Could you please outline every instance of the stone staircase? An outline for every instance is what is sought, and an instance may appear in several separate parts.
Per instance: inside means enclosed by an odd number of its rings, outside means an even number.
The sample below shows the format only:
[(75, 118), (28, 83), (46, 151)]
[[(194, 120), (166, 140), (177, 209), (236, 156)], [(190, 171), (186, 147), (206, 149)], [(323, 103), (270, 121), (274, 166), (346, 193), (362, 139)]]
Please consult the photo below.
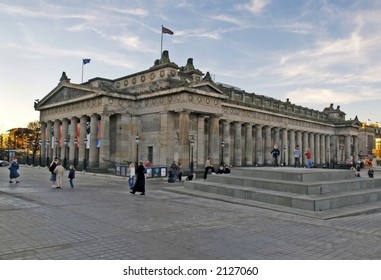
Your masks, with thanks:
[(282, 167), (277, 168), (267, 167), (255, 167), (251, 168), (234, 168), (231, 174), (209, 174), (206, 182), (202, 179), (184, 182), (184, 187), (176, 188), (171, 188), (172, 191), (235, 203), (249, 205), (320, 218), (331, 218), (381, 210), (381, 178), (368, 178), (364, 172), (363, 177), (355, 177), (353, 171), (347, 170), (325, 169), (313, 169)]

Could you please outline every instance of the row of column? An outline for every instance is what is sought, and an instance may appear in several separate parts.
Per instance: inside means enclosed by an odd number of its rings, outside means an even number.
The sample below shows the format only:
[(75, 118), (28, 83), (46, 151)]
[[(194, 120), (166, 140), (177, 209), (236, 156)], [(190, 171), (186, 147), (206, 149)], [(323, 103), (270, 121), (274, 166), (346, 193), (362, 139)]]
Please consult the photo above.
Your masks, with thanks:
[[(195, 139), (197, 148), (195, 156), (196, 162), (199, 167), (203, 166), (205, 160), (209, 155), (215, 164), (222, 162), (236, 166), (272, 165), (272, 156), (270, 152), (276, 143), (281, 151), (280, 159), (280, 163), (290, 166), (294, 165), (294, 159), (293, 152), (297, 144), (302, 154), (301, 159), (302, 164), (306, 163), (304, 153), (307, 148), (311, 150), (314, 164), (321, 165), (336, 163), (344, 163), (348, 164), (353, 161), (357, 161), (358, 149), (358, 136), (345, 135), (344, 145), (339, 146), (339, 136), (321, 133), (275, 127), (264, 125), (247, 123), (233, 122), (225, 120), (220, 120), (220, 116), (214, 116), (198, 115)], [(189, 112), (179, 112), (179, 137), (180, 155), (179, 160), (183, 162), (189, 162), (189, 139), (193, 137), (189, 132)], [(208, 118), (208, 129), (205, 130), (205, 119)], [(222, 140), (225, 146), (221, 148)]]
[[(56, 158), (60, 159), (61, 161), (66, 160), (68, 164), (73, 164), (82, 168), (86, 166), (91, 167), (107, 167), (107, 160), (101, 160), (109, 158), (110, 135), (109, 128), (109, 123), (110, 119), (108, 114), (94, 114), (89, 117), (85, 115), (79, 117), (66, 118), (59, 120), (41, 122), (41, 137), (42, 141), (41, 154), (42, 158), (49, 159), (50, 161)], [(97, 145), (98, 121), (101, 120), (102, 128), (100, 131), (100, 145), (98, 149)], [(90, 123), (90, 139), (88, 144), (87, 142), (87, 126), (89, 121)], [(77, 135), (77, 126), (79, 122), (79, 135)]]

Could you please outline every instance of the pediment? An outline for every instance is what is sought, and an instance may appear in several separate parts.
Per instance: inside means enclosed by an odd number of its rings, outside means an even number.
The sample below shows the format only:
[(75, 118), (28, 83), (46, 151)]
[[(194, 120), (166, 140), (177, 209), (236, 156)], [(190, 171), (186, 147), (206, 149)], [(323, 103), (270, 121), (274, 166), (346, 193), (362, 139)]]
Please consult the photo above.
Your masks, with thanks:
[(36, 109), (37, 109), (43, 106), (58, 104), (64, 102), (68, 102), (68, 101), (91, 95), (95, 93), (95, 92), (96, 91), (83, 88), (66, 86), (60, 86), (54, 89), (37, 104)]
[(222, 92), (215, 86), (210, 83), (201, 83), (193, 86), (193, 88), (211, 93), (222, 94)]

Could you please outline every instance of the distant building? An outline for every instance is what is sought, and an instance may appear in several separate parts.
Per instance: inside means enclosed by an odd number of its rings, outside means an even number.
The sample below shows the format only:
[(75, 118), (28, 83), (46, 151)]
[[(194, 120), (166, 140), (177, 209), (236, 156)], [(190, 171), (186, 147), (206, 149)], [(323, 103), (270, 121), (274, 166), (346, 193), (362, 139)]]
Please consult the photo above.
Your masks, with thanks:
[(321, 112), (294, 104), (290, 100), (282, 101), (269, 97), (246, 92), (240, 88), (214, 82), (209, 73), (204, 74), (193, 66), (193, 59), (189, 58), (185, 66), (181, 67), (170, 61), (168, 51), (164, 51), (161, 58), (155, 61), (153, 66), (143, 71), (111, 80), (103, 78), (94, 78), (83, 84), (73, 84), (64, 72), (57, 86), (49, 93), (35, 103), (35, 109), (40, 112), (42, 147), (41, 152), (44, 159), (56, 157), (75, 163), (80, 169), (85, 164), (90, 168), (108, 169), (116, 163), (127, 163), (138, 159), (149, 160), (154, 165), (168, 166), (174, 161), (182, 163), (184, 171), (189, 169), (191, 159), (193, 159), (195, 169), (203, 169), (205, 161), (209, 155), (216, 166), (221, 162), (235, 166), (254, 166), (270, 165), (272, 160), (270, 151), (275, 143), (281, 148), (280, 162), (287, 165), (293, 165), (292, 151), (297, 144), (304, 150), (310, 147), (315, 165), (336, 164), (348, 164), (357, 159), (359, 152), (359, 132), (362, 126), (357, 117), (353, 120), (345, 120), (345, 114), (338, 105), (335, 109), (332, 104)]

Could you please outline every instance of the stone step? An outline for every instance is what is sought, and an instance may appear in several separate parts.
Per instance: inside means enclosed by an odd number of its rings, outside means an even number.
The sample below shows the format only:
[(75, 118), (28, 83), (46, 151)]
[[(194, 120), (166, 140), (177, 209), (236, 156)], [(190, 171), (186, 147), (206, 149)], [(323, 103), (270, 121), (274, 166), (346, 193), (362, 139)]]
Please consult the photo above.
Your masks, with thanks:
[(354, 177), (354, 172), (350, 170), (326, 169), (319, 169), (315, 168), (311, 169), (305, 168), (281, 167), (276, 167), (272, 168), (266, 167), (262, 167), (242, 168), (239, 167), (231, 169), (231, 173), (237, 176), (245, 177), (249, 177), (269, 179), (285, 181), (298, 182), (310, 182), (325, 181), (345, 179), (350, 179)]
[(208, 176), (208, 182), (212, 182), (224, 184), (258, 188), (262, 189), (299, 194), (303, 194), (307, 195), (328, 193), (349, 191), (370, 188), (375, 188), (381, 185), (381, 178), (355, 177), (352, 171), (350, 179), (338, 179), (327, 181), (318, 181), (308, 182), (294, 181), (296, 182), (288, 181), (284, 181), (277, 178), (273, 179), (257, 177), (248, 177), (236, 175), (236, 173), (228, 174), (213, 174)]
[(331, 193), (315, 194), (311, 195), (281, 192), (272, 190), (249, 187), (237, 185), (223, 184), (219, 182), (190, 181), (184, 184), (185, 189), (188, 189), (227, 196), (273, 204), (312, 211), (320, 211), (364, 203), (373, 202), (381, 200), (381, 187)]
[(211, 200), (223, 201), (223, 202), (236, 204), (259, 208), (266, 209), (279, 212), (287, 213), (304, 216), (312, 218), (321, 219), (325, 220), (330, 219), (351, 216), (372, 213), (381, 211), (381, 201), (378, 201), (366, 203), (347, 206), (338, 208), (330, 209), (323, 211), (311, 211), (297, 208), (293, 208), (286, 206), (266, 203), (258, 201), (245, 199), (201, 191), (186, 188), (181, 186), (175, 188), (171, 187), (166, 187), (162, 189), (165, 191), (173, 192), (184, 195), (188, 195)]

